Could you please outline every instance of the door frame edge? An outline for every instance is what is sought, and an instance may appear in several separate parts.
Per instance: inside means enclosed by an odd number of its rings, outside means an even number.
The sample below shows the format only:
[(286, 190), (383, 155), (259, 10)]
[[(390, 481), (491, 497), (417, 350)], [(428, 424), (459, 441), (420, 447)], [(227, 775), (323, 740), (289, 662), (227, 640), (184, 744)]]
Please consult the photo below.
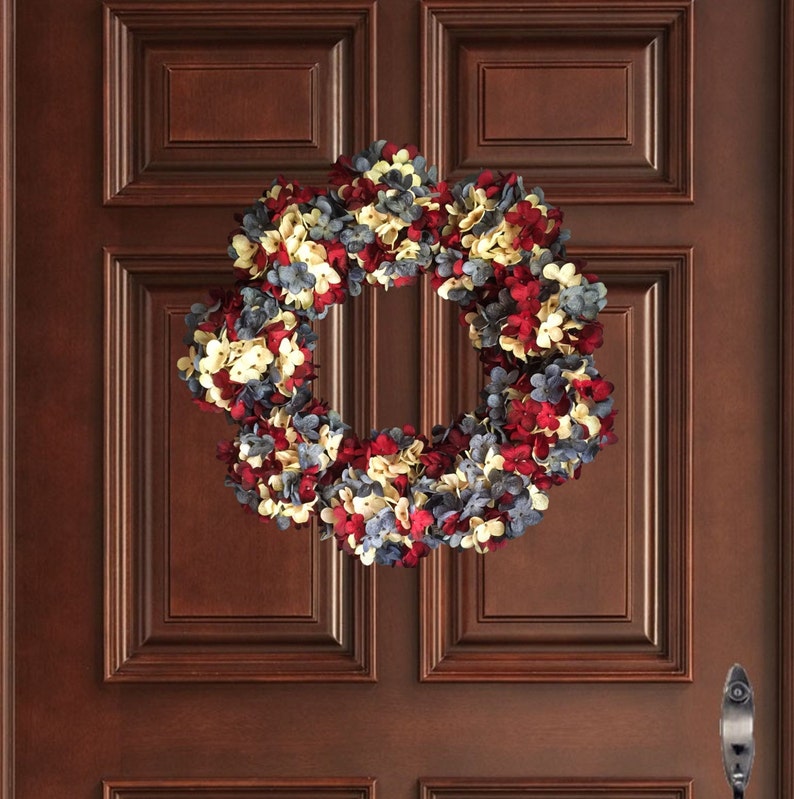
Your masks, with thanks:
[(0, 798), (14, 799), (14, 738), (13, 577), (14, 423), (14, 356), (13, 347), (14, 313), (15, 149), (14, 136), (15, 84), (15, 39), (14, 34), (15, 0), (0, 0), (0, 112), (0, 454), (0, 591)]
[(781, 122), (780, 139), (780, 331), (781, 337), (780, 354), (781, 370), (779, 410), (783, 427), (780, 442), (780, 522), (779, 535), (780, 571), (779, 578), (780, 650), (777, 664), (780, 694), (778, 728), (779, 796), (783, 799), (794, 799), (794, 421), (786, 410), (791, 401), (791, 387), (794, 382), (794, 308), (786, 300), (794, 290), (794, 169), (794, 24), (794, 0), (780, 0), (780, 118)]
[(0, 583), (0, 798), (13, 799), (14, 791), (14, 680), (13, 591), (14, 551), (13, 547), (14, 445), (14, 322), (15, 142), (14, 138), (15, 106), (15, 38), (14, 34), (15, 0), (0, 0), (0, 454)]

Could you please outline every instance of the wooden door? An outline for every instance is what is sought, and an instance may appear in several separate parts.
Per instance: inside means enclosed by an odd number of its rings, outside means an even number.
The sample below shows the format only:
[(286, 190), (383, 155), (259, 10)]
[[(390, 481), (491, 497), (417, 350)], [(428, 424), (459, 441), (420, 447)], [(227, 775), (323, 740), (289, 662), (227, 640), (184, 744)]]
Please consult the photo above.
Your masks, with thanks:
[[(751, 784), (752, 796), (791, 796), (787, 749), (791, 654), (778, 640), (789, 571), (778, 575), (780, 527), (778, 312), (779, 119), (778, 4), (770, 0), (557, 0), (330, 0), (26, 0), (16, 5), (16, 153), (15, 312), (16, 459), (3, 473), (16, 481), (15, 540), (5, 551), (15, 575), (14, 623), (15, 715), (5, 738), (6, 796), (123, 799), (358, 798), (504, 799), (695, 799), (727, 795), (719, 752), (718, 717), (724, 673), (736, 659), (746, 666), (756, 687), (758, 756)], [(319, 540), (316, 530), (277, 532), (240, 513), (213, 452), (216, 440), (230, 435), (222, 418), (196, 412), (176, 374), (186, 309), (212, 285), (231, 279), (225, 239), (237, 213), (277, 174), (320, 183), (332, 161), (380, 137), (417, 144), (450, 181), (483, 166), (519, 171), (565, 210), (573, 254), (586, 258), (610, 288), (600, 369), (616, 384), (620, 442), (602, 453), (577, 482), (554, 490), (546, 520), (508, 548), (485, 557), (437, 551), (417, 570), (362, 567)], [(357, 430), (411, 422), (426, 430), (476, 402), (480, 368), (452, 314), (425, 285), (384, 294), (371, 288), (321, 324), (319, 389)]]

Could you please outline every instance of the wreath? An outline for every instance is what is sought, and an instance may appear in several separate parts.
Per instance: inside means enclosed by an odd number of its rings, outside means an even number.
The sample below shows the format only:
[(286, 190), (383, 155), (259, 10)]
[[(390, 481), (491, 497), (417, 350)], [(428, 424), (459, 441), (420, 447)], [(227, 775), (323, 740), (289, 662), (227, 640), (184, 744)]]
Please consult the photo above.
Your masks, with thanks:
[[(178, 370), (200, 408), (224, 412), (240, 429), (234, 440), (218, 444), (218, 456), (229, 467), (226, 481), (245, 510), (284, 529), (319, 518), (324, 538), (333, 537), (341, 549), (366, 563), (412, 566), (440, 545), (484, 552), (498, 549), (542, 519), (550, 488), (573, 477), (607, 444), (614, 441), (612, 386), (597, 373), (592, 354), (602, 343), (602, 326), (596, 316), (606, 305), (606, 287), (578, 261), (566, 258), (562, 212), (546, 201), (540, 188), (526, 191), (519, 176), (485, 171), (448, 187), (415, 148), (379, 141), (352, 157), (341, 156), (333, 166), (325, 192), (278, 178), (257, 202), (235, 218), (239, 225), (228, 237), (237, 280), (232, 290), (212, 290), (209, 304), (195, 303), (186, 317), (188, 354), (179, 360)], [(364, 283), (389, 289), (410, 283), (426, 272), (439, 296), (460, 305), (460, 319), (484, 366), (483, 404), (444, 427), (434, 427), (431, 441), (408, 425), (373, 432), (369, 438), (357, 437), (327, 403), (313, 396), (315, 334), (310, 323), (325, 316), (330, 306), (360, 294)]]

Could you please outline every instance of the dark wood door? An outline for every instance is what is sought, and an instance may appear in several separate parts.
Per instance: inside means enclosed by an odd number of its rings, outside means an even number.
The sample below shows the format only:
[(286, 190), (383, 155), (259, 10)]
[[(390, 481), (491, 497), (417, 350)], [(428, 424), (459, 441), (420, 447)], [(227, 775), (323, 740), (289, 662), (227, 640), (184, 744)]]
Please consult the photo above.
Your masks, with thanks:
[[(724, 673), (738, 659), (756, 686), (758, 757), (750, 789), (756, 797), (778, 795), (779, 725), (777, 410), (778, 5), (770, 0), (573, 1), (351, 0), (276, 3), (259, 0), (26, 0), (16, 8), (17, 147), (15, 796), (156, 799), (265, 797), (480, 799), (490, 797), (685, 799), (726, 796), (718, 742), (718, 714)], [(213, 284), (231, 279), (225, 239), (237, 213), (278, 173), (312, 183), (322, 181), (331, 161), (380, 137), (417, 144), (449, 180), (485, 166), (520, 171), (566, 211), (573, 253), (587, 259), (610, 287), (600, 368), (616, 385), (619, 443), (601, 454), (578, 482), (553, 490), (548, 517), (521, 540), (491, 555), (435, 553), (417, 570), (365, 568), (318, 539), (317, 530), (277, 532), (240, 513), (214, 454), (215, 441), (230, 434), (222, 418), (196, 412), (176, 374), (186, 309)], [(411, 422), (425, 430), (475, 403), (480, 377), (477, 361), (451, 313), (424, 285), (387, 293), (371, 289), (321, 323), (319, 391), (359, 430)]]

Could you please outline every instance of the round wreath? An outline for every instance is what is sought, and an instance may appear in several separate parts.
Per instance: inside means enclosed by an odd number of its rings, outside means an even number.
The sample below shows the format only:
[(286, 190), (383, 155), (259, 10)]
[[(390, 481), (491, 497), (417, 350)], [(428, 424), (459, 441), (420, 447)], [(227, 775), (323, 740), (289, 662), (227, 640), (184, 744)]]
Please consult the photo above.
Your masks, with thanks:
[[(611, 385), (596, 371), (592, 353), (602, 342), (602, 327), (596, 316), (606, 303), (606, 287), (579, 262), (565, 258), (562, 212), (548, 203), (539, 187), (526, 192), (519, 176), (486, 171), (447, 187), (414, 147), (378, 141), (353, 157), (341, 156), (332, 168), (326, 192), (278, 179), (238, 220), (229, 245), (237, 280), (233, 290), (213, 290), (210, 304), (195, 303), (187, 316), (189, 354), (179, 360), (178, 369), (200, 407), (225, 412), (240, 428), (235, 440), (218, 444), (218, 457), (228, 465), (227, 484), (245, 509), (285, 529), (319, 516), (324, 534), (364, 563), (412, 566), (440, 545), (486, 552), (501, 547), (539, 521), (548, 504), (547, 489), (574, 477), (607, 444), (614, 441)], [(461, 320), (482, 361), (487, 381), (479, 408), (462, 414), (446, 427), (435, 427), (431, 441), (410, 426), (374, 431), (369, 438), (358, 438), (325, 402), (313, 396), (315, 334), (309, 322), (324, 317), (329, 307), (361, 292), (363, 282), (388, 288), (407, 284), (426, 271), (440, 297), (459, 303)]]

